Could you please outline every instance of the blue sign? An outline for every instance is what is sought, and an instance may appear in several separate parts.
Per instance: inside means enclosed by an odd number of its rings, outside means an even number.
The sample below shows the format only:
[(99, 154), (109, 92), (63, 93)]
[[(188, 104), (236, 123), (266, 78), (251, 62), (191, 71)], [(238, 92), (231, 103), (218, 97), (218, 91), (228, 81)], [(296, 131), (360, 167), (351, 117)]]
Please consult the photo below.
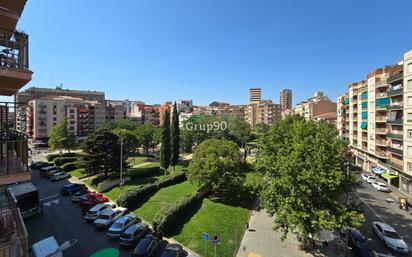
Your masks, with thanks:
[(209, 234), (206, 232), (205, 231), (202, 235), (202, 239), (206, 241), (210, 240), (209, 239)]

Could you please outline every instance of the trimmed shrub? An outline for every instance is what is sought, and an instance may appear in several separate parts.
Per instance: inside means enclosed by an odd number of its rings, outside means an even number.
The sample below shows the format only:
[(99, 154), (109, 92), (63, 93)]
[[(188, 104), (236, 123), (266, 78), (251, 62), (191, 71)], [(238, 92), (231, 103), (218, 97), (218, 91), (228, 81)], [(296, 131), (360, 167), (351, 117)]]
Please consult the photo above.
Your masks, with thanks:
[(54, 161), (55, 158), (60, 157), (75, 157), (76, 155), (76, 153), (72, 152), (70, 153), (64, 153), (60, 155), (61, 154), (50, 154), (46, 156), (46, 158), (49, 162)]
[(186, 181), (186, 172), (181, 172), (171, 177), (170, 177), (156, 182), (154, 183), (158, 185), (158, 189), (169, 186), (173, 185)]
[(65, 164), (61, 166), (61, 169), (66, 172), (70, 172), (77, 169), (82, 168), (84, 167), (84, 163), (80, 161), (75, 161), (77, 162), (73, 162), (65, 163)]
[(131, 210), (133, 206), (136, 206), (156, 192), (157, 192), (158, 188), (156, 184), (147, 184), (149, 185), (144, 185), (138, 186), (122, 194), (121, 194), (117, 200), (117, 205), (125, 207)]
[(57, 157), (53, 159), (53, 163), (54, 162), (56, 166), (61, 166), (67, 163), (73, 162), (77, 161), (77, 157)]
[(160, 167), (150, 167), (146, 168), (139, 168), (139, 169), (134, 171), (130, 171), (126, 173), (126, 176), (128, 176), (132, 179), (140, 179), (155, 176), (160, 175), (161, 171)]
[(157, 232), (163, 235), (172, 235), (173, 229), (177, 227), (182, 221), (185, 217), (189, 216), (192, 211), (197, 209), (196, 207), (201, 202), (203, 198), (198, 196), (198, 192), (189, 195), (181, 198), (175, 202), (157, 212), (153, 220), (153, 227), (156, 228)]

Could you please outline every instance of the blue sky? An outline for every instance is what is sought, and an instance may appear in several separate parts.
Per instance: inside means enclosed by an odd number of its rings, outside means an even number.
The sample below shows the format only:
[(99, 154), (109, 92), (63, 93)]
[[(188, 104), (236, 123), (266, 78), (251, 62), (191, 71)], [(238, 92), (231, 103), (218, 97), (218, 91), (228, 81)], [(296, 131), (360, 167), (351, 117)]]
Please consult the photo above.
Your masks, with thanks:
[(160, 103), (166, 100), (193, 99), (196, 104), (206, 104), (214, 100), (226, 101), (235, 104), (247, 103), (249, 87), (262, 87), (264, 98), (278, 102), (280, 88), (292, 88), (294, 96), (294, 104), (320, 90), (335, 99), (338, 94), (346, 91), (348, 83), (363, 79), (369, 71), (381, 66), (398, 62), (404, 52), (412, 47), (411, 20), (404, 11), (412, 9), (412, 1), (400, 0), (395, 3), (382, 0), (309, 1), (305, 0), (202, 0), (90, 0), (86, 1), (80, 0), (28, 0), (18, 27), (30, 34), (30, 63), (34, 79), (25, 87), (34, 86), (50, 87), (62, 83), (64, 88), (97, 90), (106, 92), (106, 99), (125, 99), (142, 100), (148, 103)]

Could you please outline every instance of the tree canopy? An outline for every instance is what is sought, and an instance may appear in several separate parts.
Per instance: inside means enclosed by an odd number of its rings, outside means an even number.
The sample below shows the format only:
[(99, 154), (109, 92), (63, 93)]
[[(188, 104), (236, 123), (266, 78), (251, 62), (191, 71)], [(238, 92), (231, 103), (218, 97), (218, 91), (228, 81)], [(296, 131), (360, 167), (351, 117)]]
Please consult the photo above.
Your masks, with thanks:
[(350, 201), (347, 197), (356, 184), (353, 176), (347, 173), (346, 169), (349, 164), (348, 146), (338, 138), (338, 132), (333, 125), (322, 122), (307, 121), (300, 117), (292, 116), (286, 118), (275, 124), (259, 139), (257, 162), (257, 168), (265, 173), (265, 177), (262, 192), (263, 204), (267, 211), (274, 216), (274, 228), (283, 232), (285, 237), (290, 232), (298, 232), (304, 237), (319, 234), (323, 229), (330, 230), (359, 226), (363, 220), (363, 216), (360, 212), (357, 203)]
[(170, 162), (171, 166), (175, 167), (178, 163), (179, 159), (180, 147), (180, 137), (179, 118), (179, 114), (178, 114), (176, 102), (175, 102), (173, 107), (173, 111), (171, 129), (171, 158)]
[(68, 130), (68, 122), (67, 118), (64, 118), (61, 122), (55, 125), (52, 130), (50, 136), (48, 143), (51, 151), (66, 149), (70, 153), (70, 149), (74, 148), (76, 144), (75, 136), (71, 133)]
[(193, 159), (189, 166), (188, 177), (189, 181), (203, 188), (211, 190), (216, 193), (232, 193), (238, 189), (241, 182), (238, 174), (242, 161), (240, 151), (237, 145), (232, 141), (216, 139), (207, 139), (197, 146), (193, 154)]
[(137, 127), (134, 131), (140, 144), (141, 144), (148, 157), (150, 149), (156, 147), (160, 141), (159, 138), (159, 130), (161, 129), (156, 128), (154, 125), (150, 124), (144, 124), (142, 125)]
[(160, 166), (166, 170), (168, 169), (170, 164), (171, 150), (170, 129), (170, 115), (168, 111), (169, 110), (165, 110), (163, 118), (162, 132), (162, 136), (160, 154)]
[(247, 154), (248, 148), (248, 144), (253, 138), (249, 124), (243, 119), (236, 115), (230, 115), (227, 120), (228, 126), (228, 131), (229, 137), (230, 139), (238, 144), (238, 146), (242, 148), (244, 152), (243, 160), (246, 161)]
[(127, 155), (129, 155), (135, 153), (140, 146), (141, 144), (138, 139), (137, 134), (130, 130), (115, 128), (117, 129), (112, 130), (112, 132), (116, 134), (119, 138), (119, 140), (123, 140), (123, 152)]

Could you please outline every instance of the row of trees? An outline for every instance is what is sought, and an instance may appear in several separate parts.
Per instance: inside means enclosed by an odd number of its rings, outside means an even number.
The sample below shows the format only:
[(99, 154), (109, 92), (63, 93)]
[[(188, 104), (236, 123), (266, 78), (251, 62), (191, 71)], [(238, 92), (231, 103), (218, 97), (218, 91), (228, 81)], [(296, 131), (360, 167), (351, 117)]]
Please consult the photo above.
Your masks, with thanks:
[(162, 136), (161, 140), (160, 157), (160, 163), (162, 167), (166, 170), (171, 166), (175, 167), (178, 163), (180, 151), (180, 138), (179, 119), (176, 102), (173, 104), (172, 124), (170, 124), (170, 115), (168, 110), (165, 110), (163, 117)]

